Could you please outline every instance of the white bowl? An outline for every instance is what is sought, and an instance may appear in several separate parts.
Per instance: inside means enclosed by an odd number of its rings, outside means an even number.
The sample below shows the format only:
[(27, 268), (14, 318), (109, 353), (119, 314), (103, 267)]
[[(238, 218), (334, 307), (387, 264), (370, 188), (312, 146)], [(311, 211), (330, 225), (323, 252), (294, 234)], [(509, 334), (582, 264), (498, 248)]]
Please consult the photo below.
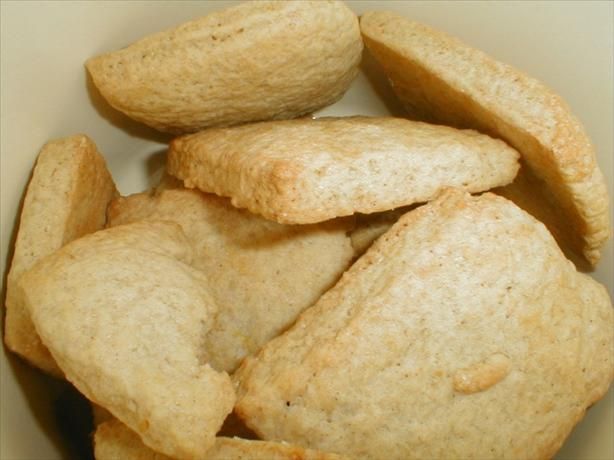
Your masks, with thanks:
[[(164, 137), (127, 119), (107, 106), (94, 91), (89, 90), (83, 64), (88, 57), (104, 51), (120, 48), (141, 37), (235, 2), (121, 1), (105, 2), (2, 2), (1, 27), (1, 221), (2, 274), (6, 275), (20, 202), (38, 151), (46, 140), (81, 132), (91, 136), (105, 155), (120, 191), (124, 194), (143, 190), (152, 172), (160, 167), (163, 161)], [(613, 182), (612, 138), (613, 116), (613, 3), (565, 2), (387, 2), (349, 1), (356, 13), (371, 9), (390, 9), (440, 28), (542, 80), (561, 94), (584, 123), (597, 149), (600, 165), (607, 178), (610, 196)], [(54, 459), (68, 456), (56, 422), (58, 384), (30, 369), (18, 359), (3, 353), (1, 360), (1, 426), (0, 459)], [(611, 389), (609, 395), (591, 409), (556, 457), (562, 459), (614, 459), (614, 399)], [(380, 115), (389, 113), (391, 102), (384, 103), (364, 75), (360, 75), (344, 98), (323, 113), (339, 115), (363, 114)], [(614, 264), (611, 241), (605, 249), (602, 261), (593, 276), (607, 286), (612, 297)]]

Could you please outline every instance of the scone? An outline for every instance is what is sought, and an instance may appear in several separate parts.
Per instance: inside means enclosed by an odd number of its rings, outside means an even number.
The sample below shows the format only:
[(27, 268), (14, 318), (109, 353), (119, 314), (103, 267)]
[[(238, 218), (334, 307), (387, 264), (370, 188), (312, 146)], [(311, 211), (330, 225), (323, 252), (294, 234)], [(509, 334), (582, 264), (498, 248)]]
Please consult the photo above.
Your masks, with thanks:
[(168, 156), (168, 172), (182, 180), (186, 186), (232, 198), (233, 205), (284, 224), (308, 224), (357, 213), (372, 213), (430, 200), (444, 187), (453, 186), (476, 192), (511, 183), (518, 170), (518, 153), (503, 142), (470, 130), (460, 130), (397, 118), (345, 117), (266, 122), (231, 128), (211, 129), (172, 140)]
[(38, 336), (27, 311), (15, 293), (16, 284), (21, 275), (42, 258), (52, 253), (70, 241), (100, 229), (104, 226), (107, 205), (117, 194), (115, 185), (102, 156), (91, 139), (84, 135), (80, 134), (47, 142), (40, 152), (24, 200), (11, 266), (7, 280), (5, 331), (4, 339), (8, 348), (42, 370), (59, 377), (62, 373)]
[(357, 74), (363, 46), (356, 16), (342, 1), (268, 1), (248, 2), (216, 12), (166, 31), (149, 36), (123, 49), (92, 58), (85, 64), (95, 85), (110, 105), (134, 119), (160, 130), (176, 133), (197, 131), (210, 126), (225, 126), (261, 120), (294, 118), (312, 112), (339, 100)]
[(518, 150), (527, 169), (536, 179), (529, 188), (517, 188), (509, 195), (530, 212), (547, 207), (555, 209), (556, 217), (547, 222), (563, 248), (581, 254), (594, 266), (600, 258), (600, 249), (611, 234), (607, 188), (596, 160), (594, 149), (581, 123), (572, 113), (563, 99), (539, 81), (468, 46), (462, 42), (439, 31), (389, 12), (368, 12), (361, 16), (361, 29), (366, 46), (385, 71), (398, 97), (410, 110), (427, 120), (481, 131), (503, 139)]
[(605, 394), (614, 375), (614, 322), (612, 304), (604, 287), (586, 275), (577, 272), (573, 264), (566, 259), (545, 227), (510, 201), (489, 193), (476, 197), (450, 189), (434, 201), (406, 214), (363, 255), (313, 307), (305, 311), (289, 331), (268, 343), (255, 358), (247, 358), (233, 377), (238, 390), (235, 411), (262, 439), (292, 442), (361, 459), (503, 458), (544, 459), (552, 457), (588, 408)]
[(219, 309), (208, 332), (204, 337), (204, 342), (211, 364), (219, 370), (234, 371), (244, 357), (254, 353), (269, 340), (288, 328), (302, 311), (316, 302), (321, 295), (335, 283), (351, 262), (354, 254), (347, 232), (351, 229), (351, 221), (339, 219), (315, 225), (295, 226), (282, 225), (233, 207), (229, 200), (197, 191), (182, 188), (170, 189), (166, 185), (153, 194), (144, 193), (116, 199), (109, 208), (109, 227), (145, 219), (169, 220), (180, 224), (194, 248), (193, 266), (203, 272), (209, 281), (210, 291)]
[[(199, 460), (343, 460), (341, 456), (333, 454), (328, 454), (283, 443), (269, 442), (236, 438), (217, 437), (214, 446)], [(117, 420), (110, 420), (98, 426), (94, 436), (94, 452), (96, 460), (172, 460), (171, 458), (156, 452), (145, 446), (134, 432)]]
[(17, 290), (32, 317), (36, 330), (69, 381), (92, 402), (102, 406), (139, 434), (145, 444), (167, 455), (184, 459), (200, 459), (215, 442), (215, 435), (232, 409), (235, 397), (228, 375), (211, 369), (204, 351), (204, 338), (218, 309), (208, 293), (206, 277), (190, 266), (193, 249), (178, 225), (170, 222), (145, 222), (131, 224), (100, 231), (73, 241), (38, 263), (20, 278)]

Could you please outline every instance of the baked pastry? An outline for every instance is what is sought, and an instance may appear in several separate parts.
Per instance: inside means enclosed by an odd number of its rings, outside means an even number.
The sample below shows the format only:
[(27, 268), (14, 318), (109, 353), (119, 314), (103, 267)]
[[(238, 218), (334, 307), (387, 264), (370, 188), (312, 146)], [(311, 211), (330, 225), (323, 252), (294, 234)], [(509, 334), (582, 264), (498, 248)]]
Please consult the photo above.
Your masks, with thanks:
[(97, 232), (74, 241), (39, 262), (21, 277), (17, 289), (30, 313), (38, 333), (69, 381), (92, 402), (102, 406), (138, 433), (146, 445), (169, 456), (190, 459), (200, 459), (215, 442), (215, 435), (233, 406), (235, 396), (228, 374), (217, 372), (209, 366), (203, 343), (217, 308), (208, 291), (206, 277), (190, 266), (193, 249), (178, 225), (170, 222), (139, 222)]
[(397, 118), (347, 117), (266, 122), (231, 128), (210, 129), (173, 140), (169, 149), (167, 169), (169, 173), (183, 180), (186, 186), (232, 198), (232, 204), (281, 223), (302, 224), (319, 222), (356, 213), (373, 213), (432, 199), (445, 186), (457, 186), (472, 192), (482, 191), (511, 182), (518, 171), (518, 153), (503, 142), (469, 130), (464, 131)]
[(315, 225), (297, 226), (282, 225), (233, 207), (228, 199), (184, 188), (163, 190), (155, 194), (142, 193), (115, 200), (109, 208), (109, 226), (149, 219), (174, 221), (181, 226), (194, 248), (192, 265), (206, 275), (211, 294), (219, 310), (203, 340), (212, 366), (219, 370), (234, 371), (244, 357), (254, 353), (269, 340), (288, 328), (302, 311), (316, 302), (325, 291), (332, 287), (351, 262), (354, 255), (350, 240), (346, 234), (351, 228), (352, 221), (340, 219)]
[(7, 279), (5, 330), (4, 340), (8, 348), (35, 366), (60, 378), (62, 373), (38, 336), (27, 311), (16, 294), (16, 284), (21, 275), (42, 258), (52, 253), (67, 243), (84, 235), (100, 229), (104, 226), (107, 205), (118, 193), (103, 157), (92, 140), (85, 135), (79, 134), (47, 142), (40, 151), (24, 200), (11, 266)]
[(600, 249), (611, 234), (607, 188), (596, 160), (594, 149), (581, 123), (571, 112), (564, 100), (541, 82), (439, 31), (390, 12), (368, 12), (361, 16), (361, 29), (366, 45), (388, 76), (399, 99), (415, 114), (426, 120), (448, 124), (461, 128), (472, 128), (503, 139), (519, 151), (526, 169), (535, 179), (528, 188), (518, 187), (508, 195), (531, 211), (552, 207), (557, 217), (546, 222), (562, 247), (582, 255), (594, 266), (600, 258)]
[(477, 197), (452, 189), (431, 202), (406, 214), (364, 254), (312, 308), (305, 311), (290, 330), (267, 344), (257, 356), (246, 359), (233, 377), (237, 388), (236, 413), (263, 439), (291, 442), (363, 459), (482, 458), (551, 458), (588, 408), (605, 394), (614, 375), (614, 321), (612, 305), (605, 287), (580, 272), (566, 259), (545, 227), (510, 201), (489, 193)]
[[(200, 460), (342, 460), (341, 456), (333, 454), (327, 454), (282, 443), (271, 442), (225, 437), (217, 437), (214, 446)], [(119, 421), (113, 420), (104, 423), (97, 428), (94, 436), (95, 460), (172, 460), (171, 458), (152, 450), (143, 444), (137, 435)]]
[(224, 126), (269, 119), (288, 119), (310, 113), (339, 100), (357, 74), (363, 46), (356, 16), (342, 1), (268, 1), (246, 2), (183, 24), (175, 28), (149, 36), (123, 49), (98, 56), (87, 61), (86, 66), (96, 86), (110, 105), (134, 119), (160, 130), (176, 133), (197, 131), (210, 126)]

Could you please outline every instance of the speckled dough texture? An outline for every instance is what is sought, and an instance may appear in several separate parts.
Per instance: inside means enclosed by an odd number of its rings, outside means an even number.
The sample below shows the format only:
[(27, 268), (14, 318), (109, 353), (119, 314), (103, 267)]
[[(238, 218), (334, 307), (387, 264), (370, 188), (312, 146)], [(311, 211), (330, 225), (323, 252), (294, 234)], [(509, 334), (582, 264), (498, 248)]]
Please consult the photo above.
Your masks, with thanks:
[(563, 247), (571, 242), (571, 249), (583, 255), (592, 265), (596, 264), (600, 256), (600, 249), (611, 234), (607, 190), (603, 176), (596, 161), (594, 149), (581, 123), (571, 112), (565, 101), (542, 83), (507, 65), (500, 62), (444, 33), (389, 12), (367, 12), (361, 18), (361, 29), (366, 45), (387, 74), (399, 99), (413, 112), (428, 120), (479, 130), (504, 139), (521, 153), (523, 160), (540, 181), (533, 184), (542, 190), (526, 189), (527, 198), (520, 197), (519, 204), (541, 197), (541, 206), (530, 206), (528, 210), (550, 207), (556, 210), (557, 219), (549, 222), (554, 234), (569, 233), (558, 241)]
[(28, 313), (15, 292), (15, 286), (20, 276), (40, 259), (52, 253), (67, 243), (81, 236), (104, 227), (107, 204), (118, 193), (102, 156), (91, 139), (80, 134), (48, 142), (40, 151), (24, 200), (15, 247), (7, 282), (5, 330), (4, 340), (8, 348), (21, 356), (35, 366), (58, 377), (63, 374), (40, 340)]
[(209, 126), (225, 126), (259, 120), (292, 118), (312, 112), (337, 101), (345, 92), (357, 74), (363, 46), (356, 16), (342, 1), (250, 1), (228, 9), (216, 12), (166, 31), (145, 38), (126, 48), (90, 59), (86, 66), (96, 86), (110, 105), (137, 120), (162, 131), (178, 132), (194, 132)]
[(38, 333), (69, 381), (91, 401), (107, 409), (116, 417), (138, 433), (145, 444), (167, 455), (184, 459), (199, 459), (214, 442), (216, 434), (236, 399), (228, 374), (215, 372), (207, 363), (203, 351), (204, 337), (217, 309), (208, 292), (206, 277), (190, 266), (193, 249), (178, 225), (170, 222), (142, 222), (103, 230), (74, 241), (38, 263), (20, 278), (17, 288), (31, 314)]
[[(236, 438), (217, 437), (214, 445), (200, 460), (342, 460), (342, 457), (334, 454), (327, 454), (282, 443), (248, 440)], [(95, 456), (96, 460), (172, 460), (171, 458), (150, 449), (142, 443), (137, 435), (119, 421), (113, 420), (100, 425), (95, 432), (94, 440)]]
[(563, 255), (546, 227), (508, 200), (489, 193), (476, 197), (451, 189), (432, 202), (406, 214), (347, 271), (337, 285), (305, 312), (288, 332), (268, 343), (255, 358), (247, 358), (233, 377), (238, 389), (235, 411), (262, 439), (286, 441), (362, 459), (481, 459), (490, 458), (550, 459), (588, 407), (604, 395), (614, 375), (614, 322), (612, 304), (604, 287), (580, 272)]
[(511, 183), (518, 170), (518, 153), (503, 142), (473, 131), (433, 125), (396, 118), (348, 117), (266, 122), (231, 128), (212, 129), (175, 139), (171, 144), (167, 165), (169, 173), (183, 180), (186, 186), (232, 198), (232, 204), (281, 223), (305, 224), (358, 213), (372, 213), (432, 199), (443, 187), (453, 186), (476, 192)]
[(340, 219), (315, 225), (297, 226), (281, 225), (232, 206), (229, 200), (195, 190), (179, 189), (163, 189), (155, 194), (142, 193), (115, 200), (109, 208), (109, 226), (147, 219), (169, 220), (180, 224), (194, 248), (193, 266), (203, 272), (209, 281), (210, 291), (219, 308), (211, 327), (205, 338), (205, 346), (211, 365), (220, 370), (233, 371), (245, 356), (258, 351), (262, 345), (289, 327), (303, 310), (315, 303), (324, 292), (333, 286), (351, 262), (354, 255), (350, 240), (346, 234), (351, 228), (352, 220)]

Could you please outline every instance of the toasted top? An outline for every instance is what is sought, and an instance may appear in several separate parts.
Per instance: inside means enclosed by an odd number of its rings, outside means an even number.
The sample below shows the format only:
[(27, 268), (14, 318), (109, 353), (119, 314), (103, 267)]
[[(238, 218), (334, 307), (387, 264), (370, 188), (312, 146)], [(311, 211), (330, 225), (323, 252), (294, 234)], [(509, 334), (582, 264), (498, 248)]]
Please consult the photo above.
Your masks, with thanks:
[(203, 272), (209, 281), (210, 291), (219, 309), (205, 338), (206, 349), (211, 365), (220, 370), (233, 371), (244, 357), (255, 352), (269, 340), (290, 326), (301, 312), (312, 304), (329, 288), (333, 285), (350, 263), (354, 255), (349, 237), (350, 222), (338, 220), (313, 225), (299, 226), (281, 225), (232, 206), (227, 199), (193, 190), (181, 189), (164, 189), (154, 195), (143, 193), (115, 200), (109, 208), (109, 225), (113, 226), (145, 219), (169, 220), (180, 224), (194, 248), (193, 266)]
[(549, 199), (555, 202), (560, 211), (563, 224), (575, 237), (574, 247), (594, 265), (600, 257), (599, 249), (612, 233), (610, 227), (607, 188), (597, 164), (593, 147), (581, 123), (572, 113), (562, 98), (540, 82), (509, 66), (495, 60), (483, 53), (444, 33), (389, 12), (367, 12), (361, 18), (361, 30), (367, 46), (382, 66), (393, 84), (394, 90), (411, 111), (418, 112), (428, 119), (464, 128), (473, 128), (504, 139), (520, 152), (524, 161), (544, 183)]
[(28, 314), (15, 296), (15, 285), (20, 276), (42, 258), (52, 253), (70, 241), (104, 227), (107, 203), (118, 194), (104, 159), (91, 139), (81, 134), (47, 142), (40, 152), (25, 196), (10, 270), (8, 275), (6, 304), (7, 310), (5, 338), (7, 346), (41, 369), (59, 376), (61, 372), (37, 336)]
[[(248, 440), (236, 438), (217, 437), (213, 447), (200, 459), (205, 460), (341, 460), (340, 455), (328, 454), (282, 443)], [(145, 446), (134, 432), (117, 420), (112, 420), (99, 425), (95, 433), (94, 440), (95, 456), (96, 460), (172, 460), (168, 457), (154, 451)]]
[(475, 192), (511, 182), (518, 169), (518, 153), (503, 142), (475, 132), (393, 118), (348, 117), (266, 122), (230, 128), (212, 129), (175, 139), (171, 144), (167, 166), (170, 173), (183, 180), (185, 185), (232, 198), (232, 204), (282, 223), (313, 223), (358, 212), (372, 213), (431, 199), (445, 186), (456, 186)]
[(70, 382), (90, 400), (104, 407), (138, 433), (147, 445), (168, 455), (197, 460), (214, 442), (215, 434), (232, 408), (234, 395), (228, 375), (216, 372), (207, 364), (203, 351), (203, 338), (217, 309), (206, 288), (207, 281), (204, 275), (189, 266), (193, 250), (178, 225), (165, 222), (147, 222), (126, 225), (97, 232), (70, 243), (38, 263), (19, 280), (18, 287), (41, 338)]
[(491, 194), (475, 197), (451, 189), (432, 202), (406, 214), (345, 273), (339, 283), (301, 316), (289, 331), (268, 343), (255, 358), (247, 358), (233, 377), (238, 388), (236, 412), (263, 439), (281, 439), (359, 458), (385, 459), (440, 458), (551, 458), (588, 407), (605, 394), (614, 375), (614, 315), (606, 288), (580, 272), (564, 256), (544, 226), (508, 200)]
[(212, 13), (169, 30), (149, 36), (125, 48), (90, 59), (86, 65), (96, 86), (111, 105), (135, 119), (163, 131), (178, 132), (193, 132), (209, 126), (223, 126), (260, 120), (292, 118), (310, 113), (339, 99), (357, 74), (363, 46), (356, 16), (342, 1), (269, 1), (245, 2), (234, 7)]

